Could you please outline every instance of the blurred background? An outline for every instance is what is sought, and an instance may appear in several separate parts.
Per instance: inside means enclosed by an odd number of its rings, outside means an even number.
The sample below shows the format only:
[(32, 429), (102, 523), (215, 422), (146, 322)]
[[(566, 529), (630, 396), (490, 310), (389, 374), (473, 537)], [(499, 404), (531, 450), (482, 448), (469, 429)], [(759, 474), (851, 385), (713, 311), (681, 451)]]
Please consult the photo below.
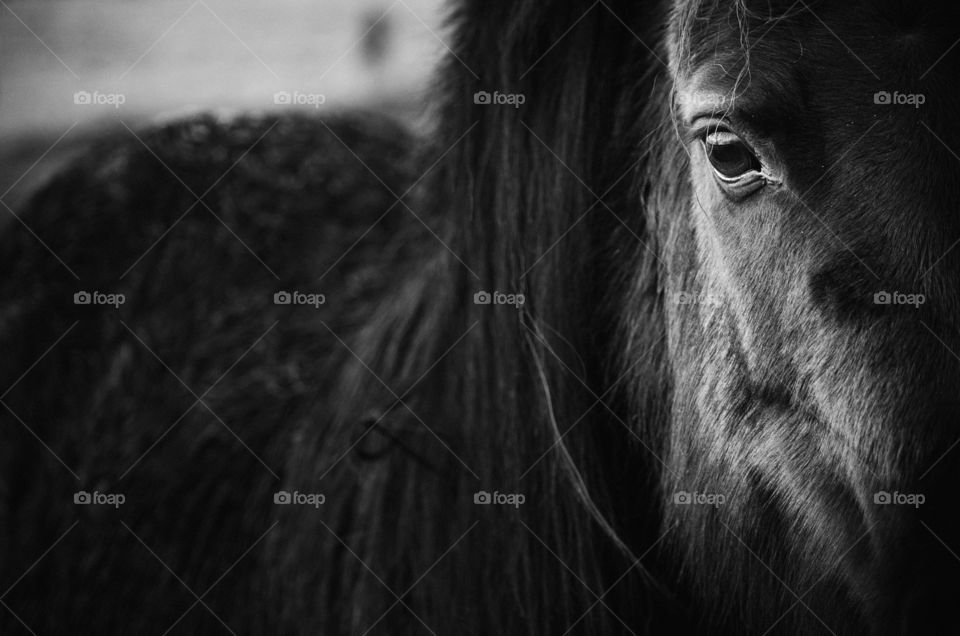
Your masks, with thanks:
[[(16, 213), (31, 190), (88, 141), (105, 130), (183, 116), (197, 110), (270, 111), (293, 108), (326, 112), (354, 108), (382, 111), (415, 125), (424, 125), (424, 107), (433, 71), (447, 48), (443, 4), (435, 0), (0, 0), (0, 202)], [(0, 204), (0, 227), (11, 221), (12, 214)]]

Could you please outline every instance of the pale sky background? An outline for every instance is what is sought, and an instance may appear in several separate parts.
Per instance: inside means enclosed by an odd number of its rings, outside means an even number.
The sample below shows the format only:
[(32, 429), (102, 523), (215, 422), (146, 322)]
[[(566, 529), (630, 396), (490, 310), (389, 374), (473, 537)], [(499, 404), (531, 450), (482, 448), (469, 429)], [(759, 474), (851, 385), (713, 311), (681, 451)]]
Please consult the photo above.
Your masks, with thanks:
[[(376, 108), (412, 120), (427, 96), (430, 78), (448, 39), (442, 3), (438, 0), (3, 0), (0, 4), (0, 196), (62, 135), (66, 134), (48, 156), (52, 160), (99, 129), (175, 116), (194, 109), (219, 108), (260, 111), (289, 108), (273, 103), (276, 91), (323, 96), (325, 109)], [(367, 58), (363, 34), (383, 15), (371, 33), (383, 35), (383, 55), (375, 62)], [(44, 161), (1, 199), (8, 203), (44, 175)], [(125, 102), (117, 108), (110, 104), (75, 104), (76, 92), (100, 93), (100, 99)]]

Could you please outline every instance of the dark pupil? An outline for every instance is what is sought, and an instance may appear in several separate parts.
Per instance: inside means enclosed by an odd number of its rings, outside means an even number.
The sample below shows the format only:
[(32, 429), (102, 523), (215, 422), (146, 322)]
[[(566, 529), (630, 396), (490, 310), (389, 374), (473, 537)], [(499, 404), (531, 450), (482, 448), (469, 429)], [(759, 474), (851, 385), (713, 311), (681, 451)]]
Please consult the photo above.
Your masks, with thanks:
[(715, 169), (725, 177), (734, 178), (752, 170), (759, 170), (759, 163), (750, 151), (743, 144), (734, 142), (723, 144), (706, 144), (708, 158)]

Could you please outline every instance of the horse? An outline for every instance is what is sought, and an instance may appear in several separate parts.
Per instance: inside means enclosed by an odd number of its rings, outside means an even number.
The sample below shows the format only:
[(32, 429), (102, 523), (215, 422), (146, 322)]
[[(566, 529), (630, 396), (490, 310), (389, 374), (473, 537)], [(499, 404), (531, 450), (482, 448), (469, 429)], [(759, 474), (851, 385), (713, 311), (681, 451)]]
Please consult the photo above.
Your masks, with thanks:
[(0, 614), (4, 633), (70, 633), (483, 634), (908, 634), (949, 631), (960, 577), (957, 513), (960, 262), (960, 125), (956, 121), (960, 8), (945, 0), (722, 0), (457, 2), (450, 7), (450, 48), (434, 86), (434, 126), (423, 136), (372, 115), (200, 117), (106, 137), (37, 192), (0, 239), (2, 476)]

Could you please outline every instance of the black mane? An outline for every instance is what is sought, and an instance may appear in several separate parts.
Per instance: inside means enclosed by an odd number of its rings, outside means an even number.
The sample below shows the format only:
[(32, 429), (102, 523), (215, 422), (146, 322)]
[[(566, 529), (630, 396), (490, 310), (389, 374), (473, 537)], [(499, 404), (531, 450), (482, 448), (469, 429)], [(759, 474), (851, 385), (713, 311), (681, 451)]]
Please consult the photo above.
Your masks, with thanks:
[[(327, 615), (328, 629), (361, 632), (396, 601), (366, 566), (399, 594), (430, 570), (403, 601), (434, 630), (508, 634), (561, 632), (577, 620), (575, 632), (592, 633), (642, 632), (673, 614), (671, 597), (657, 581), (655, 553), (661, 515), (656, 491), (666, 389), (661, 367), (665, 346), (657, 286), (657, 262), (645, 201), (673, 199), (672, 186), (652, 187), (661, 170), (674, 184), (679, 158), (654, 155), (650, 141), (673, 133), (668, 121), (669, 93), (660, 49), (662, 17), (635, 4), (527, 3), (464, 3), (453, 16), (455, 39), (442, 79), (443, 106), (431, 157), (442, 157), (430, 175), (426, 196), (410, 206), (432, 210), (428, 223), (438, 236), (424, 238), (426, 256), (413, 281), (390, 300), (357, 351), (364, 364), (347, 357), (338, 394), (357, 395), (337, 409), (334, 435), (320, 427), (309, 427), (290, 474), (291, 484), (320, 484), (339, 495), (323, 521), (302, 510), (273, 537), (277, 554), (296, 554), (285, 575), (288, 599), (313, 575), (324, 605), (351, 608), (351, 613)], [(384, 438), (403, 441), (373, 464), (342, 459), (370, 407)], [(477, 508), (471, 497), (478, 490), (526, 493), (527, 502), (520, 510)], [(473, 305), (473, 294), (482, 290), (525, 294), (521, 308)], [(473, 104), (478, 90), (526, 96), (522, 107)], [(400, 397), (426, 372), (400, 406), (374, 373)], [(395, 626), (405, 610), (399, 604), (385, 620)], [(337, 563), (335, 573), (315, 571), (316, 563)], [(465, 533), (461, 543), (434, 566), (434, 562)], [(357, 559), (328, 531), (346, 539)], [(417, 630), (419, 621), (408, 613), (404, 622)], [(294, 615), (310, 613), (306, 603)]]

